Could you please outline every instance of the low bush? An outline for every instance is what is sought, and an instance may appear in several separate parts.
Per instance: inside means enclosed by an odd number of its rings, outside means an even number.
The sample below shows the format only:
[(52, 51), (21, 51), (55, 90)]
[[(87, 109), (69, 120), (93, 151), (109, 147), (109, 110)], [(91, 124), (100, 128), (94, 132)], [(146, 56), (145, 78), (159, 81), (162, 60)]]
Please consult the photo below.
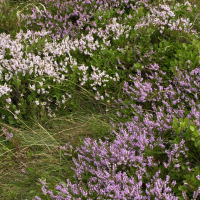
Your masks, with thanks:
[[(199, 54), (200, 50), (198, 32), (198, 7), (187, 2), (162, 1), (148, 3), (141, 1), (80, 1), (76, 3), (71, 1), (31, 2), (16, 12), (20, 26), (28, 30), (12, 31), (12, 36), (4, 33), (0, 34), (0, 46), (1, 88), (0, 92), (1, 122), (13, 125), (18, 125), (27, 118), (39, 119), (46, 122), (57, 115), (65, 115), (66, 111), (75, 112), (79, 108), (81, 103), (89, 102), (100, 103), (105, 106), (105, 112), (115, 111), (120, 123), (116, 123), (110, 120), (114, 130), (110, 134), (110, 138), (92, 139), (88, 137), (80, 140), (76, 147), (69, 143), (65, 146), (61, 146), (64, 155), (68, 155), (74, 163), (74, 174), (64, 182), (57, 184), (56, 188), (44, 181), (44, 175), (40, 179), (42, 192), (33, 198), (38, 199), (95, 199), (197, 199), (200, 189), (199, 149), (200, 145), (200, 120), (199, 83), (200, 79)], [(3, 129), (6, 140), (14, 140), (16, 136)]]

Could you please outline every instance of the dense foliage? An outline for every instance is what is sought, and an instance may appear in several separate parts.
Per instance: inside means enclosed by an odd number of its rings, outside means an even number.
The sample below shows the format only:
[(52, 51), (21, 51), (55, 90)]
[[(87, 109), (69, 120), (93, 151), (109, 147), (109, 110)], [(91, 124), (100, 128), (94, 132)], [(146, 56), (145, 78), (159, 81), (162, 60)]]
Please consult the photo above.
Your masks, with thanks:
[[(106, 112), (113, 109), (120, 122), (115, 124), (111, 118), (110, 123), (113, 127), (109, 137), (92, 139), (88, 137), (82, 140), (76, 147), (69, 143), (61, 147), (62, 153), (74, 161), (74, 174), (64, 182), (57, 184), (55, 188), (46, 182), (42, 176), (39, 178), (42, 188), (42, 193), (34, 194), (34, 199), (89, 199), (197, 199), (200, 192), (200, 85), (200, 43), (198, 34), (199, 28), (199, 6), (185, 1), (162, 0), (158, 1), (132, 0), (115, 0), (43, 1), (39, 0), (25, 3), (12, 10), (13, 17), (20, 28), (8, 30), (9, 34), (2, 30), (0, 37), (0, 67), (1, 79), (0, 92), (1, 122), (15, 126), (20, 125), (22, 120), (29, 118), (38, 119), (46, 122), (57, 115), (66, 115), (66, 112), (75, 112), (80, 103), (88, 100), (106, 105)], [(9, 133), (4, 126), (3, 131), (7, 141), (11, 142), (15, 140), (15, 134)]]

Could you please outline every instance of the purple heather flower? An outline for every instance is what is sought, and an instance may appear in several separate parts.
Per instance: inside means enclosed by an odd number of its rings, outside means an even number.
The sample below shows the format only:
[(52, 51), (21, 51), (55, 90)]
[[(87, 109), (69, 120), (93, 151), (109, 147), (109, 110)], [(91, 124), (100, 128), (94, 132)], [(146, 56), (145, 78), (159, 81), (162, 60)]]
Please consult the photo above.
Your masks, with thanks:
[(6, 136), (7, 141), (8, 140), (11, 140), (13, 138), (13, 134), (12, 133), (8, 133), (7, 129), (3, 126), (3, 132)]

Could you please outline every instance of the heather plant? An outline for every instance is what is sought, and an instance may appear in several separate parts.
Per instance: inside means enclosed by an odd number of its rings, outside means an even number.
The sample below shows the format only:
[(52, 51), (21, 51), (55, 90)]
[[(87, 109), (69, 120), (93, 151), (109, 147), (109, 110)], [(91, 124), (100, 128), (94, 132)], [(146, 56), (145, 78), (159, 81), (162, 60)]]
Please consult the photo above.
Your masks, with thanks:
[[(177, 118), (173, 118), (173, 130), (177, 134), (181, 133), (180, 137), (173, 136), (175, 139), (171, 136), (166, 139), (161, 135), (158, 140), (155, 140), (155, 135), (151, 134), (152, 129), (159, 125), (158, 129), (160, 134), (162, 131), (160, 128), (161, 123), (154, 124), (147, 117), (142, 121), (145, 123), (138, 123), (138, 118), (134, 117), (133, 122), (126, 122), (126, 130), (121, 123), (120, 133), (122, 134), (116, 133), (116, 140), (110, 144), (107, 142), (103, 143), (100, 139), (99, 143), (88, 138), (84, 141), (84, 145), (77, 149), (78, 153), (78, 160), (73, 159), (77, 167), (75, 168), (77, 178), (80, 182), (74, 185), (73, 188), (79, 188), (72, 190), (74, 194), (78, 194), (78, 197), (96, 197), (100, 195), (99, 199), (108, 197), (113, 198), (122, 198), (123, 194), (114, 190), (113, 177), (118, 177), (122, 173), (127, 177), (126, 172), (132, 179), (137, 173), (138, 181), (142, 178), (140, 185), (141, 195), (145, 188), (146, 196), (157, 197), (160, 193), (160, 198), (167, 197), (167, 192), (172, 191), (179, 196), (183, 195), (183, 198), (197, 198), (199, 182), (199, 168), (197, 163), (199, 162), (199, 150), (198, 146), (199, 136), (199, 132), (195, 125), (191, 124), (189, 118), (179, 120), (181, 124), (178, 124)], [(135, 171), (137, 165), (129, 163), (136, 160), (145, 148), (146, 156), (141, 158), (140, 162), (144, 168), (144, 166), (148, 166), (153, 167), (153, 169), (147, 168), (142, 170), (141, 167), (139, 172)], [(65, 194), (63, 197), (69, 198), (67, 187), (72, 187), (72, 186), (68, 179), (68, 185), (62, 184), (58, 185), (56, 189)], [(150, 175), (154, 181), (159, 175), (160, 173), (161, 178), (156, 180), (161, 184), (160, 188), (153, 187), (147, 181)], [(129, 191), (135, 190), (133, 188), (130, 190), (127, 189), (126, 198), (136, 197), (136, 193), (132, 193)], [(171, 176), (173, 180), (172, 184), (173, 190), (170, 187), (166, 188), (165, 184), (169, 182)], [(87, 192), (81, 187), (81, 183), (87, 183), (89, 192)], [(145, 159), (152, 163), (142, 163), (141, 159)], [(58, 196), (54, 196), (49, 190), (48, 192), (52, 198), (58, 198)], [(44, 184), (43, 189), (44, 194), (46, 194), (45, 183), (41, 182)], [(119, 184), (120, 179), (115, 179), (114, 183)], [(108, 181), (112, 181), (112, 188), (105, 187), (111, 185)], [(143, 172), (147, 172), (152, 173), (142, 176)], [(158, 169), (156, 175), (151, 171)], [(143, 131), (139, 130), (139, 127), (145, 127)], [(165, 180), (166, 175), (166, 182), (162, 184), (162, 178)], [(85, 176), (85, 169), (89, 174)], [(104, 192), (100, 188), (104, 187)], [(163, 193), (161, 188), (165, 189)], [(96, 182), (95, 185), (90, 183)], [(144, 136), (140, 134), (144, 132)], [(131, 153), (131, 149), (135, 151)], [(143, 186), (145, 182), (147, 186)], [(183, 135), (182, 129), (185, 133)], [(128, 166), (135, 166), (131, 168)], [(151, 122), (151, 128), (149, 125)], [(177, 182), (177, 188), (175, 186)], [(66, 147), (61, 148), (66, 149)], [(135, 155), (131, 157), (130, 155)], [(91, 167), (91, 162), (93, 163)]]
[[(147, 199), (151, 198), (168, 199), (177, 199), (181, 197), (180, 199), (196, 199), (199, 192), (199, 166), (194, 166), (189, 156), (188, 149), (183, 138), (179, 141), (164, 141), (160, 138), (156, 139), (153, 135), (150, 127), (147, 126), (143, 123), (132, 121), (122, 125), (121, 124), (120, 133), (116, 133), (116, 139), (113, 143), (98, 141), (93, 141), (89, 138), (85, 139), (84, 144), (80, 148), (76, 148), (76, 152), (78, 152), (78, 159), (73, 159), (76, 166), (73, 171), (77, 172), (75, 176), (77, 181), (73, 185), (68, 178), (66, 183), (59, 183), (55, 189), (59, 191), (56, 196), (48, 188), (45, 182), (41, 180), (43, 193), (50, 195), (52, 199), (71, 199), (71, 194), (78, 199), (106, 199), (110, 198), (114, 199), (131, 198)], [(69, 144), (61, 148), (69, 153), (65, 155), (74, 155), (72, 146)]]
[[(4, 74), (5, 87), (7, 87), (7, 92), (12, 92), (6, 95), (2, 99), (2, 106), (6, 100), (7, 104), (6, 107), (9, 108), (11, 107), (11, 111), (22, 116), (21, 114), (27, 113), (27, 107), (31, 106), (34, 107), (33, 112), (37, 112), (38, 106), (46, 106), (49, 111), (49, 115), (51, 116), (50, 112), (52, 108), (48, 107), (54, 99), (59, 107), (60, 99), (64, 105), (67, 98), (71, 98), (70, 94), (66, 93), (67, 96), (63, 95), (63, 91), (71, 92), (76, 89), (76, 84), (84, 85), (87, 80), (91, 86), (102, 85), (101, 83), (111, 81), (108, 79), (113, 79), (113, 81), (119, 81), (119, 77), (117, 73), (114, 74), (117, 78), (110, 76), (105, 73), (105, 69), (101, 71), (97, 68), (91, 66), (94, 72), (90, 74), (89, 81), (88, 80), (86, 70), (89, 68), (82, 64), (81, 66), (77, 66), (77, 62), (70, 54), (70, 48), (75, 49), (71, 40), (67, 38), (61, 42), (62, 47), (56, 45), (55, 41), (49, 43), (47, 38), (37, 38), (37, 36), (44, 36), (48, 34), (48, 32), (34, 32), (29, 31), (22, 35), (22, 31), (17, 35), (14, 43), (10, 38), (2, 34), (2, 51), (4, 54), (1, 61), (2, 65), (2, 69), (5, 69)], [(4, 48), (14, 45), (18, 45), (18, 48), (11, 51), (12, 47), (8, 48)], [(49, 103), (42, 101), (44, 101), (40, 94), (44, 94), (44, 99), (47, 99)], [(13, 88), (9, 88), (6, 84), (11, 82)], [(96, 99), (98, 100), (100, 96), (99, 92), (97, 91)], [(87, 55), (93, 55), (87, 51), (83, 51)], [(55, 86), (51, 89), (52, 82), (55, 82)], [(3, 111), (3, 119), (5, 116), (7, 111)], [(62, 55), (65, 51), (69, 57)], [(67, 70), (66, 68), (67, 64), (71, 66)], [(88, 37), (83, 37), (83, 39), (87, 41)], [(11, 124), (13, 120), (9, 115)], [(58, 69), (58, 64), (63, 68)], [(19, 58), (18, 54), (19, 50), (21, 53)], [(55, 68), (55, 69), (51, 67), (51, 62)], [(67, 82), (68, 90), (66, 91), (66, 84)], [(47, 98), (49, 95), (52, 99)], [(25, 52), (21, 52), (23, 48)], [(54, 60), (50, 60), (52, 56)], [(21, 65), (17, 65), (20, 61)], [(24, 63), (28, 64), (25, 67)], [(104, 83), (103, 87), (107, 86)], [(105, 97), (101, 96), (102, 100)], [(96, 44), (98, 47), (98, 42)], [(45, 63), (50, 63), (46, 65)], [(41, 87), (45, 87), (45, 89)], [(94, 91), (95, 87), (93, 87)], [(31, 115), (35, 113), (31, 113)]]
[[(199, 162), (199, 156), (196, 160), (194, 155), (198, 155), (199, 137), (199, 113), (196, 107), (200, 102), (194, 102), (190, 97), (191, 90), (195, 91), (194, 98), (198, 99), (198, 68), (188, 66), (189, 69), (184, 77), (177, 67), (170, 71), (176, 75), (173, 82), (165, 89), (161, 86), (162, 80), (157, 73), (149, 75), (146, 73), (147, 78), (154, 79), (154, 85), (157, 85), (159, 90), (155, 95), (152, 88), (152, 84), (148, 82), (142, 84), (141, 72), (139, 63), (136, 67), (138, 77), (129, 76), (134, 84), (134, 89), (125, 82), (125, 91), (131, 97), (129, 103), (138, 112), (131, 122), (126, 123), (127, 128), (130, 135), (123, 129), (120, 130), (123, 136), (118, 133), (116, 139), (113, 143), (92, 141), (88, 138), (84, 141), (85, 145), (77, 149), (78, 153), (78, 159), (74, 159), (76, 176), (78, 183), (73, 185), (68, 179), (66, 184), (60, 184), (55, 188), (60, 191), (63, 196), (56, 196), (50, 191), (46, 191), (46, 184), (42, 180), (44, 194), (49, 193), (52, 198), (59, 198), (63, 199), (71, 197), (68, 189), (69, 187), (77, 198), (94, 198), (101, 199), (112, 198), (116, 199), (127, 198), (143, 198), (157, 197), (162, 199), (175, 198), (174, 193), (182, 199), (192, 198), (196, 199), (199, 192), (199, 167), (193, 163)], [(150, 113), (145, 113), (143, 120), (145, 127), (149, 129), (144, 136), (141, 133), (145, 131), (138, 131), (141, 134), (133, 133), (136, 129), (135, 121), (139, 123), (143, 119), (138, 119), (137, 114), (141, 116), (143, 112), (142, 105), (138, 106), (130, 103), (131, 99), (134, 102), (141, 102), (152, 101), (152, 108), (157, 117), (156, 123), (148, 119), (154, 116)], [(175, 106), (170, 107), (169, 103), (175, 105), (180, 101), (177, 94), (183, 94), (182, 99), (189, 103), (186, 108), (190, 107), (195, 119), (196, 125), (189, 125), (190, 114), (184, 121), (180, 119), (180, 127), (178, 127), (175, 115), (184, 118), (184, 110), (186, 106), (181, 100), (181, 107), (178, 105), (179, 110), (175, 110)], [(137, 172), (137, 165), (133, 164), (127, 165), (132, 161), (142, 154), (143, 149), (146, 149), (146, 161), (150, 162), (150, 157), (152, 162), (148, 164), (142, 162), (143, 156), (138, 160), (143, 166), (154, 166), (153, 169), (145, 168), (140, 167)], [(160, 107), (156, 100), (160, 100), (167, 108), (167, 112), (164, 113), (164, 106)], [(157, 64), (151, 65), (151, 70), (159, 70), (159, 65)], [(172, 137), (170, 124), (173, 120), (173, 130), (176, 134)], [(171, 182), (172, 188), (166, 186), (171, 176), (174, 180)], [(163, 68), (165, 72), (159, 71), (162, 75), (166, 75), (167, 69)], [(191, 76), (196, 74), (196, 80), (188, 75), (188, 71)], [(134, 154), (130, 152), (130, 148), (134, 146)], [(134, 189), (124, 183), (132, 183)], [(133, 166), (131, 173), (126, 168)], [(177, 92), (173, 90), (172, 84), (176, 86)], [(138, 183), (133, 182), (137, 175)], [(153, 94), (151, 98), (145, 92)], [(189, 162), (185, 162), (185, 158), (190, 158)], [(159, 134), (152, 134), (152, 129)], [(165, 180), (157, 179), (160, 175)], [(185, 42), (182, 47), (187, 50)], [(157, 102), (158, 110), (153, 102)], [(191, 59), (197, 58), (191, 54)], [(164, 101), (170, 97), (171, 101)], [(165, 118), (166, 125), (161, 117)], [(155, 141), (155, 136), (160, 138)], [(192, 170), (195, 173), (187, 173)], [(140, 193), (147, 196), (139, 196)], [(121, 178), (122, 174), (126, 181)], [(186, 134), (179, 131), (184, 130)], [(191, 169), (186, 166), (190, 164)], [(191, 112), (186, 109), (186, 113)], [(138, 127), (142, 127), (142, 122)], [(178, 137), (175, 135), (182, 133)], [(123, 104), (125, 102), (118, 100)], [(168, 163), (165, 162), (168, 157)], [(152, 171), (155, 173), (146, 173)], [(185, 81), (191, 82), (186, 84)], [(87, 170), (88, 174), (84, 175)], [(152, 143), (148, 146), (148, 142)], [(151, 178), (152, 182), (148, 182)], [(169, 113), (166, 118), (166, 113)], [(165, 156), (162, 155), (165, 151)], [(175, 186), (177, 182), (178, 187)]]
[[(36, 175), (41, 182), (42, 192), (34, 189), (32, 193), (37, 193), (36, 199), (93, 199), (198, 199), (200, 181), (199, 156), (200, 136), (199, 111), (200, 107), (199, 96), (199, 48), (198, 32), (193, 29), (198, 29), (198, 6), (193, 6), (188, 2), (160, 1), (149, 4), (144, 1), (100, 1), (62, 2), (58, 2), (54, 7), (53, 2), (47, 2), (32, 3), (24, 7), (33, 6), (32, 10), (33, 14), (18, 12), (29, 22), (21, 21), (21, 25), (35, 26), (32, 30), (20, 31), (12, 40), (9, 35), (1, 34), (0, 48), (1, 52), (0, 62), (2, 82), (1, 91), (1, 116), (3, 122), (16, 123), (16, 118), (20, 124), (22, 118), (32, 117), (43, 120), (58, 114), (64, 115), (66, 110), (75, 111), (78, 106), (77, 97), (84, 102), (98, 102), (106, 106), (105, 112), (117, 111), (118, 123), (111, 120), (113, 128), (108, 137), (94, 138), (89, 137), (79, 138), (80, 143), (67, 142), (67, 145), (58, 145), (54, 137), (47, 133), (51, 140), (47, 140), (46, 136), (38, 141), (49, 149), (52, 142), (55, 148), (61, 147), (63, 158), (65, 154), (67, 166), (70, 160), (74, 162), (73, 173), (66, 167), (71, 174), (67, 173), (67, 182), (60, 177), (50, 183), (44, 180), (50, 176), (41, 173)], [(1, 155), (11, 151), (9, 144), (16, 145), (17, 136), (3, 127), (3, 131), (9, 148), (5, 147)], [(60, 13), (62, 7), (66, 13), (64, 20), (70, 19), (69, 28), (63, 31), (62, 21), (64, 16)], [(28, 135), (24, 139), (30, 145), (36, 145), (38, 139)], [(75, 12), (79, 13), (80, 19), (71, 19)], [(43, 27), (42, 31), (35, 32), (40, 29), (33, 23), (40, 23)], [(87, 12), (82, 15), (76, 9)], [(33, 174), (34, 170), (29, 168), (29, 173)], [(83, 18), (88, 15), (87, 23)], [(50, 33), (56, 34), (51, 39)], [(97, 129), (95, 122), (92, 129)], [(47, 22), (48, 17), (54, 20)], [(112, 105), (108, 110), (107, 103)], [(60, 183), (54, 188), (56, 181)], [(45, 20), (41, 17), (42, 12)], [(54, 19), (50, 17), (57, 15)]]
[[(26, 62), (30, 62), (30, 58), (31, 54), (34, 54), (35, 58), (33, 63), (30, 64), (30, 69), (26, 68), (23, 72), (19, 72), (19, 80), (15, 80), (15, 76), (12, 85), (19, 90), (12, 93), (13, 97), (13, 102), (18, 105), (14, 105), (12, 106), (11, 99), (6, 96), (8, 104), (12, 107), (11, 111), (16, 112), (20, 117), (27, 112), (26, 107), (32, 106), (36, 109), (31, 110), (31, 115), (35, 116), (33, 112), (37, 112), (38, 105), (40, 104), (38, 100), (38, 95), (30, 92), (30, 89), (34, 91), (35, 90), (38, 94), (42, 93), (46, 93), (44, 89), (40, 93), (40, 88), (44, 83), (38, 81), (45, 81), (44, 76), (42, 79), (43, 72), (49, 74), (50, 74), (54, 77), (53, 82), (55, 82), (57, 77), (61, 78), (56, 84), (64, 83), (66, 75), (59, 73), (61, 77), (53, 72), (53, 74), (49, 71), (47, 73), (47, 69), (41, 71), (36, 68), (35, 72), (34, 70), (34, 62), (41, 65), (44, 61), (42, 63), (37, 59), (45, 59), (50, 56), (54, 56), (54, 65), (56, 66), (58, 62), (64, 68), (62, 70), (65, 74), (69, 72), (65, 68), (69, 59), (71, 60), (70, 52), (69, 48), (75, 50), (79, 41), (75, 40), (74, 46), (67, 46), (68, 50), (65, 50), (66, 46), (66, 42), (72, 43), (67, 36), (62, 42), (63, 50), (59, 49), (57, 54), (55, 48), (56, 40), (54, 39), (51, 43), (52, 47), (48, 45), (47, 39), (42, 39), (34, 38), (38, 35), (46, 35), (48, 33), (34, 33), (28, 30), (24, 37), (26, 39), (22, 39), (23, 36), (21, 36), (22, 32), (16, 35), (17, 41), (16, 39), (17, 44), (20, 40), (21, 42), (20, 47), (25, 49), (25, 53), (21, 54), (22, 63)], [(105, 74), (105, 67), (101, 64), (102, 57), (98, 58), (93, 57), (95, 58), (85, 64), (90, 64), (92, 69), (94, 73), (89, 72), (91, 76), (88, 81), (86, 70), (89, 68), (80, 63), (80, 67), (70, 65), (69, 74), (68, 77), (72, 79), (67, 82), (69, 88), (72, 81), (72, 90), (76, 88), (73, 86), (77, 83), (80, 83), (80, 85), (86, 85), (86, 88), (90, 84), (93, 88), (93, 90), (97, 90), (96, 86), (101, 86), (101, 90), (97, 91), (96, 99), (99, 100), (100, 98), (103, 100), (105, 96), (100, 95), (99, 91), (104, 92), (106, 84), (103, 82), (108, 82), (119, 81), (119, 75), (115, 72), (116, 79), (112, 77), (114, 69), (108, 69), (109, 74)], [(88, 40), (88, 46), (94, 50), (97, 48), (91, 46), (91, 42), (93, 38), (91, 34), (92, 30), (86, 37), (82, 36), (80, 40), (80, 44), (79, 51), (83, 52), (82, 48), (87, 50), (84, 51), (84, 61), (85, 59), (85, 55), (93, 55), (83, 46)], [(61, 103), (65, 102), (65, 97), (61, 95), (66, 87), (64, 86), (63, 88), (59, 87), (59, 89), (55, 88), (52, 92), (46, 91), (56, 100), (56, 104), (60, 103), (60, 98), (64, 98)], [(10, 51), (9, 47), (6, 51), (5, 58), (10, 59), (9, 62), (16, 63), (10, 55)], [(36, 86), (35, 84), (31, 85), (29, 89), (27, 84), (30, 79), (31, 83), (34, 82), (39, 82), (39, 88), (35, 88)], [(109, 41), (107, 42), (104, 40), (110, 36), (106, 35), (99, 35), (100, 38), (104, 36), (103, 40), (105, 44), (110, 46)], [(107, 57), (108, 51), (103, 44), (101, 49), (106, 51), (101, 54)], [(37, 73), (38, 70), (40, 76), (34, 80), (28, 78), (35, 76), (33, 72)], [(11, 79), (12, 75), (5, 74), (5, 78), (7, 82)], [(69, 53), (69, 58), (68, 58), (61, 54), (63, 51)], [(8, 116), (9, 123), (14, 123), (12, 116)], [(44, 107), (47, 103), (42, 101), (42, 112), (44, 112)], [(129, 28), (126, 32), (130, 31), (130, 26), (121, 26), (121, 28)], [(95, 67), (92, 66), (93, 63), (99, 66), (100, 71)], [(120, 28), (120, 24), (117, 23), (118, 27), (117, 29), (113, 29), (113, 32)], [(100, 47), (97, 39), (95, 43), (97, 47)], [(24, 94), (21, 94), (21, 100), (19, 96), (21, 92), (27, 94), (23, 97)], [(50, 89), (50, 85), (47, 83), (44, 84)], [(112, 26), (108, 26), (107, 31), (112, 28)], [(116, 19), (115, 17), (112, 22), (116, 23)], [(7, 65), (7, 70), (12, 71), (8, 66)], [(82, 75), (82, 83), (81, 78), (76, 75)], [(76, 61), (72, 61), (72, 64), (76, 64)], [(32, 102), (35, 102), (36, 106), (32, 105)], [(16, 70), (14, 75), (18, 75)], [(110, 96), (106, 93), (104, 94), (108, 97)], [(102, 64), (111, 64), (107, 62)], [(100, 78), (104, 76), (106, 77), (104, 79)], [(52, 79), (50, 78), (50, 83), (52, 83)], [(3, 113), (3, 118), (5, 117), (5, 113)], [(61, 92), (60, 96), (58, 91), (62, 91)], [(46, 46), (44, 49), (44, 41)], [(72, 106), (75, 102), (71, 102)], [(117, 34), (122, 35), (122, 32)], [(30, 40), (30, 35), (33, 37)], [(28, 73), (24, 74), (26, 70)], [(23, 83), (26, 84), (24, 88)], [(85, 83), (87, 80), (87, 86)], [(41, 102), (42, 100), (41, 96), (40, 98)], [(51, 102), (53, 100), (47, 100)], [(48, 116), (51, 116), (50, 112)], [(98, 65), (97, 60), (100, 64)], [(47, 109), (50, 110), (49, 106)], [(17, 63), (20, 61), (18, 59)], [(74, 54), (77, 56), (77, 53)], [(9, 108), (9, 105), (6, 106)], [(26, 106), (26, 102), (28, 103)]]
[[(28, 24), (31, 24), (26, 28), (30, 28), (34, 26), (39, 27), (41, 30), (41, 25), (44, 24), (46, 29), (51, 28), (53, 34), (52, 35), (53, 38), (58, 35), (63, 38), (67, 35), (73, 38), (77, 36), (77, 30), (81, 36), (82, 30), (90, 30), (90, 26), (96, 26), (93, 15), (97, 11), (104, 11), (107, 9), (111, 9), (115, 6), (118, 6), (118, 4), (112, 3), (105, 1), (80, 1), (76, 3), (72, 1), (68, 1), (60, 2), (52, 1), (54, 2), (45, 1), (45, 7), (47, 8), (48, 12), (40, 11), (44, 14), (40, 14), (37, 16), (38, 11), (34, 8), (32, 9), (33, 13), (30, 17), (24, 16), (25, 19), (28, 20)], [(123, 6), (128, 8), (131, 6), (123, 4)], [(108, 14), (111, 15), (113, 14)]]

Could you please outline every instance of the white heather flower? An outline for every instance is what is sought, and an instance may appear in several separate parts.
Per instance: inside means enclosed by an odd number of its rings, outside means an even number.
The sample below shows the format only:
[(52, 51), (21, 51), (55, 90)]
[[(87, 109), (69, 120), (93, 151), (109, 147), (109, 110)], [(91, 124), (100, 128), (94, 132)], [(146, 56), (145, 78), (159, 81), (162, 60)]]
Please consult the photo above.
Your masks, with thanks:
[(179, 164), (175, 164), (174, 168), (175, 167), (180, 167), (180, 165)]
[(186, 6), (187, 4), (190, 8), (191, 5), (187, 0), (184, 4)]
[(39, 82), (40, 86), (42, 87), (43, 86), (43, 82)]
[(7, 98), (9, 99), (6, 99), (7, 103), (10, 103), (11, 102), (11, 98)]
[(173, 188), (176, 184), (176, 181), (174, 179), (171, 184), (172, 184)]
[(8, 88), (6, 82), (3, 87), (1, 84), (0, 89), (0, 97), (5, 94), (8, 94), (8, 92), (12, 92), (12, 89)]
[(20, 110), (14, 112), (17, 114), (21, 113), (20, 112)]
[(71, 97), (71, 95), (67, 93), (66, 94), (70, 99)]
[(42, 94), (45, 94), (45, 89), (43, 88), (41, 88), (42, 92)]
[(33, 69), (30, 69), (29, 74), (31, 75), (33, 73)]
[(35, 85), (29, 85), (30, 87), (30, 89), (35, 90)]
[(5, 76), (5, 80), (8, 81), (9, 81), (12, 75), (6, 74)]
[(94, 98), (97, 100), (99, 100), (99, 97), (97, 96)]
[(35, 101), (36, 105), (39, 105), (39, 101)]
[(65, 75), (62, 74), (61, 79), (62, 80), (64, 80), (65, 79)]
[(196, 177), (199, 181), (200, 179), (200, 175), (197, 175)]
[(127, 17), (130, 19), (132, 19), (132, 15), (131, 17), (130, 13)]
[(106, 49), (102, 46), (104, 45), (100, 45), (103, 47), (101, 49), (102, 51)]
[(118, 73), (116, 73), (117, 82), (118, 81), (120, 80)]

